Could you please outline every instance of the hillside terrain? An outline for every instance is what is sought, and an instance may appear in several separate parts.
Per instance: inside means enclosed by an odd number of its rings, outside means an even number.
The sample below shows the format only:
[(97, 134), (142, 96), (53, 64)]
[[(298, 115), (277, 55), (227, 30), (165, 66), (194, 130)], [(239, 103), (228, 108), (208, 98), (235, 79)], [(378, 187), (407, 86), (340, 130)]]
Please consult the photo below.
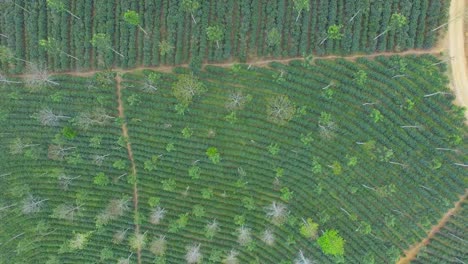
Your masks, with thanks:
[(369, 1), (260, 0), (222, 1), (170, 0), (107, 1), (43, 0), (39, 1), (12, 0), (0, 3), (0, 134), (0, 263), (135, 263), (250, 263), (308, 264), (313, 263), (466, 263), (466, 219), (467, 115), (466, 108), (468, 86), (464, 34), (464, 1), (417, 0)]

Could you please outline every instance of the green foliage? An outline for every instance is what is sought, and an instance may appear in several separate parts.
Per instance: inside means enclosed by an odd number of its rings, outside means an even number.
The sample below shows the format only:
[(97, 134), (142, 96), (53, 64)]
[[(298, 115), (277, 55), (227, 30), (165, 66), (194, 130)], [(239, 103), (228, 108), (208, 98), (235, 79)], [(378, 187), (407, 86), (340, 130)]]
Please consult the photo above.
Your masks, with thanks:
[(278, 46), (281, 42), (281, 35), (277, 28), (275, 27), (268, 31), (267, 38), (266, 42), (268, 46), (273, 47)]
[(221, 41), (224, 37), (224, 29), (222, 26), (218, 25), (213, 25), (208, 27), (207, 26), (206, 31), (207, 37), (209, 41), (213, 41), (217, 43), (217, 47), (219, 48), (219, 41)]
[(200, 178), (201, 170), (201, 168), (197, 166), (193, 166), (189, 168), (188, 173), (191, 178), (191, 179), (196, 180)]
[(305, 237), (311, 239), (315, 239), (317, 236), (318, 224), (313, 222), (314, 221), (310, 218), (307, 218), (307, 220), (303, 220), (301, 223), (300, 228), (300, 234)]
[(206, 212), (205, 213), (205, 208), (201, 205), (198, 204), (194, 206), (192, 210), (192, 214), (197, 218), (200, 218), (205, 216)]
[(217, 148), (215, 147), (210, 147), (206, 150), (206, 154), (210, 160), (211, 160), (213, 164), (218, 164), (220, 161), (221, 160), (220, 155)]
[(100, 172), (95, 176), (93, 181), (94, 183), (95, 184), (99, 186), (107, 186), (110, 182), (109, 178), (104, 174), (106, 173)]
[(158, 197), (150, 197), (148, 200), (148, 205), (153, 208), (159, 205), (160, 203), (160, 198)]
[(213, 190), (209, 188), (203, 188), (201, 192), (203, 200), (204, 199), (210, 199), (212, 198), (214, 194), (213, 195)]
[(293, 195), (293, 191), (291, 191), (288, 187), (284, 187), (280, 189), (281, 195), (280, 199), (286, 202), (289, 202)]
[(373, 118), (374, 123), (378, 123), (378, 122), (382, 121), (383, 117), (383, 116), (379, 110), (377, 109), (373, 109), (370, 115), (371, 118)]
[(170, 42), (166, 40), (161, 40), (163, 41), (160, 41), (158, 45), (159, 45), (159, 51), (161, 56), (164, 56), (172, 54), (174, 51), (174, 47)]
[(129, 24), (134, 26), (138, 26), (141, 23), (139, 14), (135, 11), (133, 10), (129, 10), (125, 12), (123, 16), (124, 21)]
[(341, 33), (341, 29), (343, 28), (343, 25), (339, 25), (333, 24), (335, 25), (332, 25), (328, 28), (327, 33), (328, 38), (334, 40), (341, 40), (344, 35), (345, 34)]
[(279, 153), (280, 149), (279, 145), (276, 143), (271, 143), (268, 147), (268, 151), (271, 155), (275, 156)]
[(193, 134), (193, 129), (191, 129), (191, 128), (187, 126), (188, 127), (184, 127), (181, 132), (184, 138), (186, 139), (190, 138)]
[(172, 192), (174, 191), (176, 187), (176, 183), (175, 179), (171, 178), (169, 179), (163, 180), (161, 181), (162, 185), (164, 191)]
[(205, 90), (204, 84), (200, 82), (197, 77), (192, 74), (182, 74), (178, 76), (178, 81), (172, 86), (173, 94), (180, 103), (188, 106), (192, 101), (195, 96), (202, 94)]
[(124, 160), (120, 159), (116, 161), (113, 164), (113, 168), (120, 170), (124, 170), (127, 166), (126, 162)]
[(326, 230), (326, 232), (316, 240), (318, 244), (322, 250), (326, 255), (334, 255), (332, 256), (340, 255), (344, 255), (344, 247), (345, 241), (339, 234), (337, 230), (329, 229), (331, 230)]
[(362, 87), (363, 86), (367, 83), (367, 78), (368, 80), (367, 73), (363, 70), (359, 70), (355, 75), (355, 81), (358, 85)]
[(338, 161), (334, 161), (331, 166), (332, 170), (334, 175), (341, 175), (342, 171), (342, 167), (340, 163)]

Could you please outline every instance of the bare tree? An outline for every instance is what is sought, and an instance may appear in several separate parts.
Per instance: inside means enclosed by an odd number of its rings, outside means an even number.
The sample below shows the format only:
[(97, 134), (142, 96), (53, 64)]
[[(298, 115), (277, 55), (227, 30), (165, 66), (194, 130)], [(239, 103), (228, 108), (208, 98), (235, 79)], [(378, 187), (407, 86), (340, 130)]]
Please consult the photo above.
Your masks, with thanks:
[(218, 223), (216, 219), (215, 218), (212, 222), (208, 223), (205, 227), (205, 236), (210, 239), (214, 237), (214, 235), (218, 232), (220, 228)]
[(165, 253), (167, 246), (167, 244), (165, 236), (159, 236), (158, 238), (153, 240), (150, 245), (149, 248), (150, 252), (157, 256), (163, 256)]
[(51, 75), (50, 75), (45, 67), (41, 67), (34, 64), (30, 64), (27, 70), (28, 74), (26, 75), (25, 82), (28, 87), (34, 89), (38, 89), (48, 85), (58, 85), (60, 84), (56, 82), (51, 80)]
[(234, 91), (228, 96), (228, 100), (226, 103), (226, 109), (232, 111), (236, 110), (240, 110), (244, 108), (245, 104), (249, 102), (251, 100), (251, 96), (249, 95), (245, 95), (241, 92), (243, 91)]
[(54, 160), (59, 160), (59, 161), (63, 160), (66, 155), (67, 155), (69, 150), (77, 148), (75, 147), (64, 147), (61, 145), (49, 145), (48, 152), (48, 158)]
[(274, 244), (275, 238), (275, 237), (271, 229), (267, 229), (263, 232), (262, 237), (262, 241), (268, 245), (271, 246)]
[(313, 264), (314, 262), (309, 259), (305, 257), (302, 251), (303, 250), (300, 250), (298, 256), (294, 262), (294, 264)]
[(22, 205), (22, 213), (25, 214), (29, 214), (36, 213), (40, 211), (42, 207), (44, 202), (48, 200), (48, 199), (41, 199), (30, 194), (23, 200)]
[(250, 229), (245, 227), (246, 226), (241, 226), (236, 230), (238, 234), (238, 240), (237, 238), (238, 243), (242, 246), (244, 246), (251, 242), (252, 240), (251, 235), (251, 231)]
[(113, 236), (112, 242), (115, 244), (120, 244), (125, 238), (127, 234), (127, 231), (130, 229), (126, 228), (128, 229), (121, 230), (116, 232)]
[(99, 214), (96, 221), (98, 225), (104, 225), (108, 223), (109, 221), (114, 220), (121, 216), (127, 211), (129, 210), (129, 200), (126, 198), (122, 198), (120, 199), (112, 199), (104, 211)]
[(6, 78), (3, 74), (0, 74), (0, 82), (6, 83), (9, 84), (20, 84), (23, 82), (15, 81), (11, 81)]
[(67, 191), (73, 180), (80, 178), (81, 176), (72, 177), (64, 173), (60, 173), (58, 177), (58, 184), (61, 189), (65, 191)]
[(267, 207), (266, 208), (266, 214), (268, 218), (270, 218), (275, 225), (281, 225), (285, 221), (288, 214), (287, 206), (282, 203), (278, 203), (275, 201), (273, 201), (272, 204)]
[(126, 258), (120, 258), (117, 263), (118, 264), (130, 264), (130, 259), (133, 255), (133, 253), (132, 253)]
[(150, 223), (154, 224), (155, 225), (159, 224), (161, 220), (165, 217), (166, 211), (165, 209), (158, 206), (157, 208), (153, 209), (150, 215)]
[(185, 258), (188, 264), (199, 263), (202, 261), (202, 255), (200, 252), (200, 244), (196, 244), (198, 245), (194, 245), (187, 247), (187, 252)]
[(102, 165), (106, 157), (107, 157), (111, 154), (99, 155), (97, 154), (92, 156), (93, 162), (95, 165), (100, 166)]
[(268, 118), (271, 122), (281, 125), (285, 125), (288, 121), (292, 119), (296, 111), (296, 109), (294, 105), (287, 96), (283, 95), (279, 95), (268, 100), (267, 108), (267, 112)]
[(16, 138), (10, 145), (10, 153), (14, 155), (18, 154), (22, 154), (24, 151), (24, 149), (29, 148), (34, 146), (38, 146), (40, 144), (30, 144), (32, 143), (28, 140), (23, 140), (20, 138)]
[(61, 120), (68, 119), (71, 117), (67, 116), (66, 116), (61, 113), (54, 113), (51, 109), (47, 108), (45, 108), (34, 114), (33, 113), (32, 117), (38, 120), (42, 125), (47, 126), (58, 126)]
[(225, 264), (238, 264), (239, 262), (238, 258), (237, 257), (239, 253), (237, 251), (233, 250), (231, 250), (229, 254), (223, 259), (222, 263)]
[(97, 108), (92, 111), (88, 112), (81, 113), (77, 118), (76, 121), (77, 125), (81, 127), (86, 130), (90, 128), (91, 126), (96, 125), (104, 125), (108, 124), (110, 120), (116, 118), (107, 114), (105, 109), (101, 108)]
[(81, 205), (63, 204), (61, 204), (54, 209), (53, 212), (52, 216), (56, 218), (61, 219), (72, 221), (76, 218), (76, 216), (80, 214)]

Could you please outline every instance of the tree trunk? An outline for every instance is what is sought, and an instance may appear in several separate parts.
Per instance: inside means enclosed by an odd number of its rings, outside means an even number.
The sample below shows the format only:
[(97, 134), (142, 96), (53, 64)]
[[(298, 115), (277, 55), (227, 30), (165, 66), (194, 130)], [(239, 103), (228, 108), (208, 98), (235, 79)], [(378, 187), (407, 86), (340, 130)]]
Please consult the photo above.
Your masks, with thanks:
[(389, 31), (389, 29), (386, 30), (374, 38), (374, 40), (375, 40)]
[(140, 25), (137, 26), (141, 29), (139, 30), (142, 30), (145, 35), (149, 35), (148, 34)]
[(193, 13), (191, 13), (191, 16), (194, 23), (197, 24), (197, 23), (193, 15)]
[(124, 55), (118, 52), (114, 49), (110, 47), (110, 48), (113, 52), (117, 54), (123, 58), (124, 58)]
[(66, 12), (75, 18), (79, 20), (80, 20), (80, 18), (72, 13), (72, 12), (66, 9), (65, 10)]

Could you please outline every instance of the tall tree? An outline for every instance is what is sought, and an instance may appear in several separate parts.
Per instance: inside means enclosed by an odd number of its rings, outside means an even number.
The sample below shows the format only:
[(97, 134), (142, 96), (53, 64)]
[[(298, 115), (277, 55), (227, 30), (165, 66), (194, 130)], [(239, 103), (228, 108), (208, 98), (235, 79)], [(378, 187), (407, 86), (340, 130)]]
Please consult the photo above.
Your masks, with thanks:
[(65, 4), (60, 0), (47, 0), (46, 2), (48, 7), (57, 11), (60, 12), (64, 11), (69, 14), (73, 17), (77, 19), (81, 19), (79, 17), (74, 14), (69, 10), (65, 8)]
[(66, 52), (61, 49), (59, 44), (58, 43), (55, 38), (50, 38), (46, 39), (43, 39), (39, 40), (39, 46), (40, 46), (46, 49), (49, 53), (54, 54), (63, 54), (78, 61), (79, 59)]
[(333, 255), (340, 256), (344, 255), (344, 247), (345, 241), (339, 234), (337, 230), (336, 230), (330, 229), (332, 230), (327, 230), (322, 236), (317, 239), (317, 242), (320, 247), (325, 254), (329, 255)]
[(179, 101), (182, 105), (188, 106), (192, 101), (194, 96), (198, 95), (205, 91), (204, 85), (200, 82), (198, 78), (192, 74), (183, 74), (178, 76), (178, 80), (173, 86), (173, 94)]
[(341, 30), (343, 27), (343, 25), (338, 25), (334, 24), (329, 27), (327, 31), (327, 37), (320, 42), (320, 46), (321, 45), (328, 39), (337, 40), (341, 39), (344, 35), (341, 31)]
[(206, 28), (206, 33), (209, 41), (215, 41), (217, 45), (217, 49), (218, 48), (220, 47), (219, 42), (220, 41), (224, 38), (224, 29), (219, 25), (214, 25)]
[(408, 23), (407, 18), (399, 13), (395, 13), (391, 15), (390, 21), (386, 29), (381, 34), (377, 35), (374, 39), (375, 40), (386, 33), (391, 30), (397, 30), (401, 28), (407, 24)]
[(98, 49), (109, 49), (123, 58), (124, 58), (124, 55), (112, 48), (111, 43), (109, 36), (103, 33), (96, 33), (98, 34), (94, 34), (90, 42), (92, 45), (94, 47)]
[(294, 8), (298, 13), (297, 17), (296, 18), (296, 22), (297, 22), (303, 10), (308, 11), (306, 12), (310, 11), (310, 0), (293, 0), (294, 4)]
[(181, 5), (183, 10), (186, 12), (190, 13), (193, 21), (195, 24), (197, 23), (194, 17), (194, 12), (200, 8), (200, 4), (199, 1), (195, 0), (182, 0)]
[(129, 10), (124, 13), (124, 21), (131, 25), (136, 26), (141, 30), (142, 30), (145, 35), (147, 35), (147, 33), (143, 28), (141, 25), (141, 21), (140, 16), (136, 11), (132, 10)]

